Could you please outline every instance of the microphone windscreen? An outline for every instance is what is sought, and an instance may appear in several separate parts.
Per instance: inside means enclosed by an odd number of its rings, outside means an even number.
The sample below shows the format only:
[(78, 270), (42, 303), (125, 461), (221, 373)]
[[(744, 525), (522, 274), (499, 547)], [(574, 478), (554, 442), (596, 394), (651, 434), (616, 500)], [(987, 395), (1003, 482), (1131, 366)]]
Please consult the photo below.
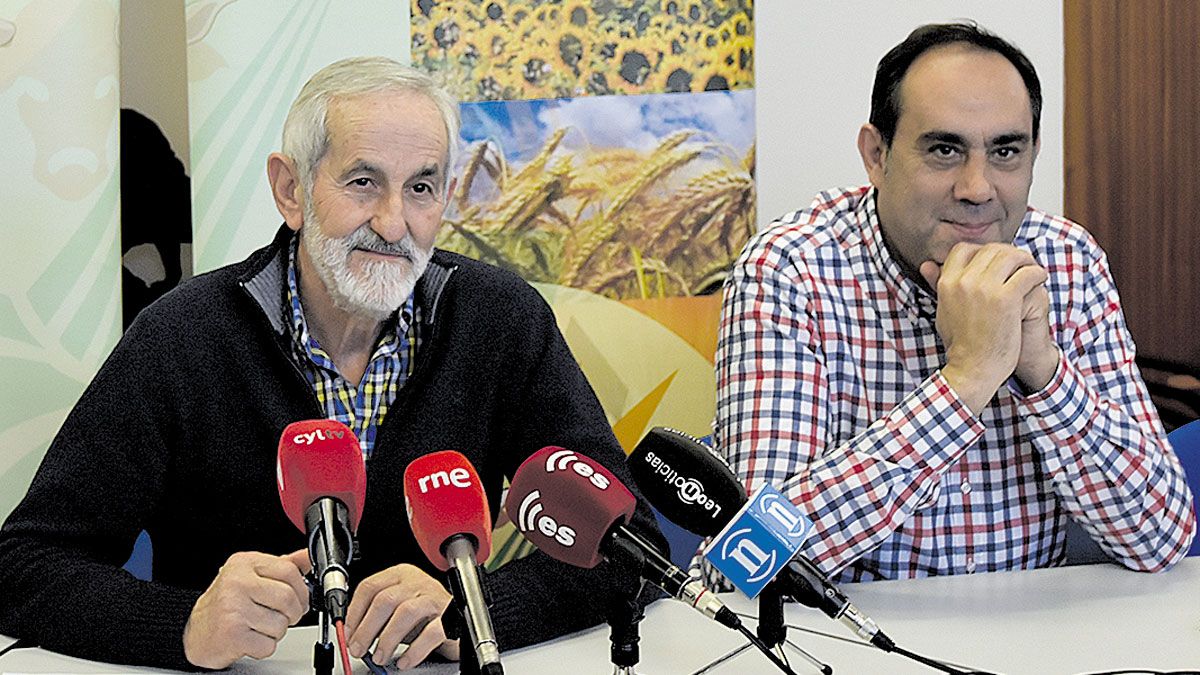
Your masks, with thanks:
[(627, 464), (636, 484), (652, 505), (667, 518), (685, 530), (707, 537), (717, 535), (747, 500), (745, 488), (725, 462), (700, 441), (682, 432), (662, 427), (654, 427), (637, 445), (627, 459)]
[(514, 474), (505, 506), (506, 512), (518, 530), (541, 550), (555, 559), (577, 567), (592, 568), (603, 559), (601, 548), (604, 538), (614, 525), (628, 522), (635, 510), (636, 500), (630, 491), (604, 466), (581, 454), (554, 445), (542, 449), (527, 458)]
[(483, 562), (490, 556), (492, 523), (486, 495), (476, 470), (466, 457), (459, 452), (448, 450), (422, 456), (409, 464), (404, 473), (404, 494), (408, 520), (415, 538), (427, 558), (443, 572), (451, 567), (442, 548), (447, 540), (456, 535), (468, 535), (476, 541), (476, 562)]
[(361, 447), (353, 432), (345, 425), (335, 420), (323, 419), (299, 421), (288, 425), (280, 436), (277, 459), (277, 483), (282, 505), (288, 517), (301, 532), (306, 531), (305, 512), (312, 503), (323, 497), (332, 497), (346, 504), (351, 519), (350, 529), (356, 531), (363, 511), (366, 491), (365, 465)]

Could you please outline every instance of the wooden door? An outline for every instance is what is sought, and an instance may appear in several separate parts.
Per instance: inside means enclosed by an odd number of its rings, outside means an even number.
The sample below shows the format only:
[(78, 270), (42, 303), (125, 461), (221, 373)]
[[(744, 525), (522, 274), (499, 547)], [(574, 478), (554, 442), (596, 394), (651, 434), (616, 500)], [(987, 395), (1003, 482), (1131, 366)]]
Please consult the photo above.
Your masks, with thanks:
[(1088, 228), (1108, 253), (1139, 356), (1165, 419), (1180, 411), (1163, 410), (1163, 396), (1175, 397), (1195, 410), (1200, 399), (1200, 346), (1200, 2), (1193, 0), (1064, 0), (1065, 74), (1065, 215)]

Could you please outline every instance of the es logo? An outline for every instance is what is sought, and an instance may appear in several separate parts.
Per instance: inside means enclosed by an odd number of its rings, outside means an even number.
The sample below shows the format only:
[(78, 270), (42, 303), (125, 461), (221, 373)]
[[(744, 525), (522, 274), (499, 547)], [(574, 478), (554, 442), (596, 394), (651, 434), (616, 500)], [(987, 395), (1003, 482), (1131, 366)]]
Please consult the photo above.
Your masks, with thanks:
[(471, 487), (470, 474), (465, 467), (457, 467), (448, 471), (438, 471), (422, 477), (417, 480), (421, 493), (427, 493), (431, 490), (450, 485), (459, 488)]
[(560, 524), (552, 517), (543, 513), (543, 507), (540, 501), (540, 490), (533, 490), (524, 499), (520, 505), (518, 512), (518, 520), (516, 524), (519, 530), (529, 533), (536, 532), (553, 539), (566, 548), (574, 545), (576, 536), (575, 530), (566, 525)]
[(344, 437), (346, 433), (342, 430), (332, 429), (317, 429), (311, 432), (298, 434), (293, 437), (293, 443), (297, 445), (309, 445), (319, 441), (332, 440), (335, 438), (340, 439)]
[(607, 477), (597, 472), (594, 467), (579, 458), (573, 451), (562, 449), (550, 454), (546, 460), (545, 469), (548, 474), (557, 471), (564, 471), (570, 469), (580, 476), (588, 479), (597, 489), (604, 490), (611, 484)]

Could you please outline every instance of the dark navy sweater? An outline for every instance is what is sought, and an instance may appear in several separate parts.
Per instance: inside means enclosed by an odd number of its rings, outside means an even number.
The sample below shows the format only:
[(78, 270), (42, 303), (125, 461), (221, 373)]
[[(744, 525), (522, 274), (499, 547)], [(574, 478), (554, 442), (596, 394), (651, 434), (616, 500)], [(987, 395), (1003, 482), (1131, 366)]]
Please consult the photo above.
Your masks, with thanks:
[[(324, 416), (314, 393), (289, 357), (283, 285), (289, 231), (281, 229), (274, 242), (241, 262), (192, 279), (142, 312), (94, 378), (54, 439), (28, 493), (0, 531), (0, 633), (32, 640), (45, 648), (94, 660), (186, 668), (181, 635), (193, 604), (232, 552), (287, 553), (305, 547), (303, 535), (288, 521), (278, 498), (275, 475), (278, 438), (288, 422)], [(358, 536), (360, 554), (351, 567), (352, 583), (401, 561), (416, 564), (441, 580), (419, 549), (406, 522), (402, 472), (412, 460), (431, 451), (460, 450), (479, 471), (495, 520), (499, 510), (502, 484), (529, 454), (549, 444), (570, 448), (601, 461), (632, 489), (621, 451), (594, 394), (557, 329), (553, 313), (537, 292), (515, 275), (455, 254), (438, 251), (416, 291), (422, 310), (422, 340), (412, 377), (399, 393), (379, 431), (368, 469), (367, 499)], [(602, 622), (612, 575), (605, 562), (590, 571), (566, 566), (538, 552), (505, 566), (488, 577), (495, 628), (502, 650), (535, 643)], [(140, 581), (120, 569), (141, 529), (148, 530), (154, 545), (153, 582)], [(634, 525), (664, 543), (641, 496)]]

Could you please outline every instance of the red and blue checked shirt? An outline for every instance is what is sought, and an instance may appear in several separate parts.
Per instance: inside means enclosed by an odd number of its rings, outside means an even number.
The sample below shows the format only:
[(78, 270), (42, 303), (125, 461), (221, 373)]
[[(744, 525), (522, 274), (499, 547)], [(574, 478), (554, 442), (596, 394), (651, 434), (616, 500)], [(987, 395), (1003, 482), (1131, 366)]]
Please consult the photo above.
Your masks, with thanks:
[(287, 282), (288, 305), (291, 309), (290, 323), (292, 330), (292, 358), (313, 389), (326, 417), (346, 424), (357, 436), (365, 458), (369, 460), (373, 449), (377, 430), (411, 373), (419, 338), (413, 328), (419, 320), (419, 312), (412, 295), (386, 323), (360, 382), (353, 383), (346, 380), (309, 330), (304, 315), (298, 287), (296, 257), (298, 237), (294, 237), (290, 248)]
[(717, 444), (751, 492), (766, 482), (775, 485), (813, 518), (816, 527), (802, 551), (844, 581), (911, 577), (1052, 566), (1064, 560), (1066, 519), (1073, 518), (1115, 559), (1139, 571), (1164, 569), (1183, 557), (1196, 529), (1188, 487), (1134, 363), (1134, 351), (1104, 254), (1084, 228), (1030, 208), (1012, 243), (1031, 252), (1049, 272), (1051, 330), (1063, 355), (1052, 381), (1041, 391), (1025, 395), (1014, 380), (1002, 387), (979, 418), (974, 416), (939, 373), (946, 354), (935, 328), (936, 299), (906, 276), (883, 242), (873, 191), (866, 187), (820, 194), (808, 209), (790, 213), (755, 236), (740, 257), (726, 286), (717, 361)]

